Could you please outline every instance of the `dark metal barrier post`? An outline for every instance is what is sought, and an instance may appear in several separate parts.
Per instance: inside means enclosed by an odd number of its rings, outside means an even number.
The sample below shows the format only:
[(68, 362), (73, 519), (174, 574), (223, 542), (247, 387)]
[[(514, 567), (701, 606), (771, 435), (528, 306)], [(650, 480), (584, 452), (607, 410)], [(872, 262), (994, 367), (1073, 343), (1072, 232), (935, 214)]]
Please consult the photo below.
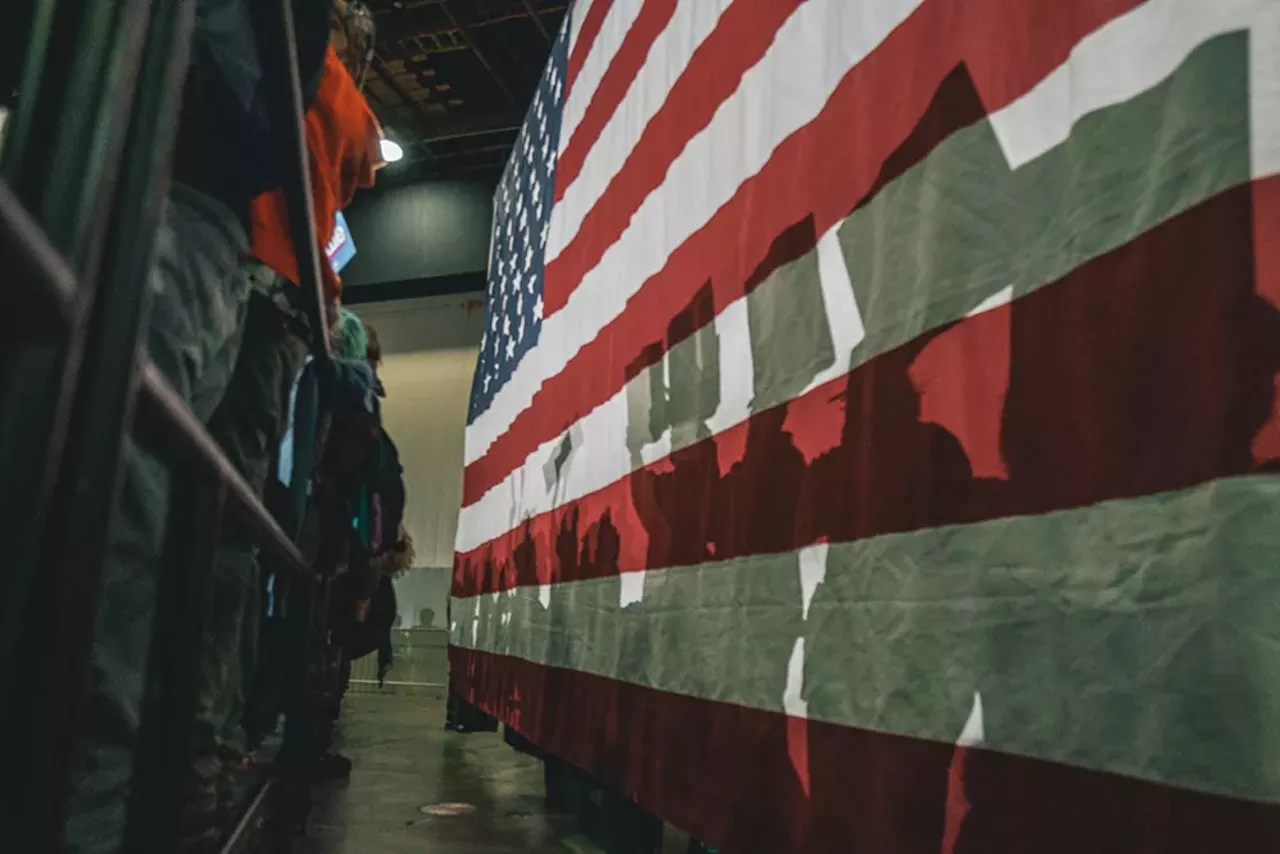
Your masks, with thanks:
[(283, 187), (299, 275), (298, 285), (302, 288), (314, 334), (313, 353), (317, 359), (327, 363), (329, 350), (316, 227), (314, 220), (314, 204), (309, 172), (310, 160), (304, 128), (304, 116), (292, 4), (292, 0), (263, 0), (252, 4), (260, 53), (263, 64), (270, 114), (281, 122), (281, 152), (275, 153), (289, 163)]
[[(302, 100), (302, 86), (298, 66), (292, 0), (265, 0), (253, 6), (271, 114), (282, 119), (282, 155), (290, 165), (284, 185), (291, 234), (298, 262), (299, 278), (313, 335), (313, 353), (322, 372), (329, 367), (328, 323), (319, 264), (328, 262), (319, 255)], [(285, 677), (287, 718), (281, 757), (286, 785), (279, 787), (276, 802), (282, 817), (280, 831), (286, 835), (299, 829), (309, 809), (308, 763), (315, 757), (315, 699), (310, 694), (309, 668), (317, 616), (323, 625), (325, 614), (316, 610), (320, 591), (313, 583), (305, 586), (291, 585), (290, 615), (286, 631), (292, 634)]]
[(299, 551), (191, 411), (148, 361), (141, 366), (140, 417), (168, 444), (164, 454), (171, 460), (177, 459), (189, 467), (189, 473), (219, 481), (226, 486), (228, 509), (245, 525), (250, 528), (253, 536), (262, 548), (272, 551), (276, 559), (305, 583), (309, 583), (313, 576)]
[(201, 478), (176, 480), (171, 499), (164, 573), (160, 580), (139, 743), (137, 751), (124, 848), (128, 852), (169, 852), (178, 850), (185, 793), (182, 784), (186, 771), (199, 684), (199, 656), (211, 601), (211, 581), (222, 523), (226, 492), (226, 483)]
[(279, 788), (276, 800), (276, 810), (280, 819), (279, 830), (285, 838), (302, 832), (310, 806), (310, 776), (313, 761), (318, 757), (319, 699), (310, 667), (323, 650), (316, 642), (325, 630), (323, 624), (327, 615), (327, 581), (315, 584), (291, 586), (288, 605), (284, 704), (287, 722), (280, 756), (281, 772), (286, 785)]
[[(71, 323), (54, 336), (34, 337), (21, 328), (4, 342), (0, 378), (0, 409), (6, 416), (0, 427), (0, 467), (13, 487), (0, 496), (0, 537), (7, 545), (11, 577), (0, 633), (0, 675), (11, 667), (18, 614), (25, 613), (29, 579), (35, 571), (49, 500), (60, 466), (87, 328), (81, 320), (97, 282), (96, 259), (112, 199), (123, 135), (130, 116), (146, 18), (146, 0), (40, 0), (30, 19), (19, 107), (9, 124), (0, 165), (13, 191), (11, 199), (27, 208), (6, 214), (6, 228), (17, 219), (35, 223), (44, 231), (33, 259), (49, 271), (51, 248), (61, 255), (56, 273), (29, 271), (13, 290), (46, 290), (50, 280), (64, 280), (63, 269), (79, 278), (77, 294), (62, 315)], [(23, 241), (32, 240), (29, 227), (16, 234)], [(20, 256), (28, 246), (5, 246)], [(17, 314), (9, 314), (5, 322), (20, 323)]]
[[(50, 169), (42, 205), (56, 233), (92, 270), (100, 234), (110, 234), (98, 290), (84, 290), (81, 298), (91, 305), (85, 352), (60, 471), (46, 527), (43, 559), (28, 596), (17, 667), (10, 670), (30, 700), (24, 707), (4, 709), (6, 731), (24, 733), (15, 749), (19, 767), (32, 769), (27, 784), (9, 804), (34, 838), (34, 850), (51, 850), (61, 837), (75, 740), (67, 735), (78, 732), (109, 528), (119, 487), (121, 443), (131, 423), (136, 390), (135, 366), (149, 308), (148, 270), (164, 193), (180, 95), (186, 70), (194, 8), (191, 0), (157, 5), (149, 27), (146, 22), (147, 2), (130, 0), (114, 9), (117, 31), (107, 44), (107, 80), (80, 81), (77, 96), (109, 83), (129, 92), (128, 98), (114, 91), (99, 108), (114, 100), (124, 101), (129, 131), (122, 143), (107, 117), (95, 125), (93, 142), (104, 147), (84, 155), (90, 163), (107, 162), (99, 181), (112, 190), (110, 208), (90, 212), (86, 186), (72, 187), (75, 204), (64, 210), (66, 203), (52, 195), (66, 177)], [(87, 144), (85, 140), (67, 141), (59, 134), (54, 152)], [(131, 102), (140, 66), (147, 71), (134, 106)], [(120, 148), (129, 151), (119, 182), (113, 174), (122, 159)]]
[(6, 184), (0, 181), (0, 266), (12, 280), (0, 289), (0, 416), (0, 467), (10, 488), (0, 491), (0, 541), (6, 542), (6, 592), (0, 599), (0, 673), (5, 672), (13, 660), (15, 640), (25, 608), (27, 582), (34, 573), (45, 513), (53, 488), (74, 389), (75, 372), (62, 369), (68, 361), (78, 361), (64, 354), (76, 344), (68, 340), (79, 318), (75, 275)]
[[(10, 778), (19, 784), (0, 799), (14, 850), (53, 851), (61, 844), (73, 750), (76, 742), (108, 531), (118, 487), (122, 440), (132, 425), (135, 401), (141, 402), (139, 436), (178, 469), (195, 469), (196, 481), (176, 478), (155, 620), (134, 791), (129, 808), (126, 850), (164, 852), (173, 850), (197, 686), (200, 628), (209, 605), (209, 568), (225, 508), (240, 517), (289, 572), (308, 604), (305, 621), (294, 621), (303, 686), (314, 628), (324, 629), (315, 574), (189, 410), (140, 351), (139, 340), (148, 323), (148, 269), (167, 186), (173, 138), (193, 27), (194, 0), (42, 0), (34, 17), (21, 109), (6, 147), (3, 168), (17, 192), (0, 179), (0, 262), (20, 272), (20, 282), (0, 302), (15, 333), (0, 352), (0, 458), (18, 478), (0, 508), (0, 534), (12, 534), (15, 571), (0, 631), (0, 678), (23, 691), (23, 702), (0, 705), (0, 727), (18, 736), (9, 753)], [(273, 113), (282, 120), (285, 193), (317, 360), (327, 367), (329, 353), (290, 0), (252, 3)], [(22, 322), (32, 312), (41, 322)]]
[(12, 132), (6, 135), (3, 165), (5, 177), (79, 275), (87, 277), (81, 287), (90, 287), (108, 227), (107, 213), (112, 201), (137, 83), (151, 0), (56, 0), (51, 15), (38, 17), (38, 24), (47, 28), (48, 42), (33, 50)]

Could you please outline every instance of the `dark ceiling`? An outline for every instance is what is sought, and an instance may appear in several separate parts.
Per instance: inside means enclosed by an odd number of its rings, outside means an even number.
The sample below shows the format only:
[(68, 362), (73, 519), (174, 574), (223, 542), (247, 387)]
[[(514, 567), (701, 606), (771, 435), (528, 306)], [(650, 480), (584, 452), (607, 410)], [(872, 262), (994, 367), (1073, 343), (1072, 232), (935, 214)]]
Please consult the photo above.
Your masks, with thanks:
[(390, 135), (405, 148), (404, 160), (383, 170), (379, 184), (499, 172), (511, 150), (569, 0), (367, 0), (377, 22), (377, 51), (366, 84), (366, 97)]

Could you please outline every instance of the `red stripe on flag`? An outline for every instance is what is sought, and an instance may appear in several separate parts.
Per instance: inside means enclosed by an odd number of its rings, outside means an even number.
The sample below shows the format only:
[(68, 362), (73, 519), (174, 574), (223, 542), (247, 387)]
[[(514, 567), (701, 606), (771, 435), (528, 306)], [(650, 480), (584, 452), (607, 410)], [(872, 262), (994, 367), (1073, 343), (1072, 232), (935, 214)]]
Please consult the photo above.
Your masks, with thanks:
[(594, 0), (587, 12), (567, 61), (565, 86), (566, 98), (570, 92), (601, 29), (613, 0)]
[(668, 24), (676, 8), (676, 0), (645, 0), (645, 5), (632, 25), (595, 91), (581, 121), (576, 128), (557, 165), (555, 195), (557, 201), (563, 197), (565, 189), (578, 177), (585, 160), (608, 121), (612, 117), (644, 63), (655, 40)]
[[(585, 770), (597, 780), (710, 845), (745, 854), (884, 854), (938, 854), (944, 842), (952, 760), (958, 749), (947, 744), (824, 723), (651, 689), (583, 672), (545, 666), (515, 658), (450, 647), (451, 679), (458, 696), (503, 720), (543, 750)], [(979, 749), (963, 749), (965, 810), (954, 836), (956, 854), (1157, 854), (1202, 854), (1209, 851), (1254, 854), (1273, 851), (1280, 834), (1280, 807), (1208, 794), (1052, 762)], [(807, 779), (801, 781), (789, 749), (788, 733), (800, 727), (805, 732)]]
[(649, 122), (620, 172), (613, 176), (567, 246), (546, 266), (544, 284), (545, 311), (548, 316), (562, 308), (584, 274), (598, 263), (605, 251), (617, 240), (644, 198), (661, 184), (669, 166), (693, 136), (708, 125), (720, 105), (736, 90), (743, 74), (758, 62), (775, 38), (776, 32), (800, 4), (802, 0), (740, 0), (725, 11), (711, 34), (691, 57), (688, 65), (667, 94), (665, 102)]
[[(1280, 201), (1280, 176), (1274, 176), (1254, 184), (1254, 234), (1258, 293), (1280, 312)], [(1280, 377), (1277, 377), (1271, 418), (1255, 439), (1252, 450), (1256, 462), (1273, 461), (1267, 470), (1280, 471)]]
[(1264, 180), (1257, 181), (1254, 186), (1254, 237), (1257, 254), (1257, 273), (1260, 293), (1280, 311), (1280, 232), (1275, 230), (1276, 223), (1280, 222), (1280, 192), (1276, 189), (1280, 181), (1280, 176), (1273, 176)]
[[(456, 559), (455, 596), (794, 550), (817, 540), (844, 542), (890, 533), (1056, 510), (1181, 488), (1259, 469), (1255, 439), (1273, 417), (1274, 380), (1280, 368), (1280, 312), (1256, 290), (1255, 215), (1279, 212), (1280, 181), (1229, 190), (1014, 302), (944, 327), (861, 365), (849, 374), (671, 455), (565, 507), (544, 514)], [(1256, 227), (1260, 234), (1280, 233), (1279, 217)], [(570, 534), (582, 548), (560, 549)]]
[[(1060, 10), (1044, 8), (1044, 0), (1010, 6), (1002, 0), (928, 0), (853, 72), (880, 56), (873, 69), (861, 76), (876, 83), (861, 92), (858, 105), (851, 105), (857, 121), (887, 122), (893, 140), (888, 147), (863, 153), (861, 160), (878, 153), (882, 157), (910, 128), (942, 78), (962, 61), (970, 64), (984, 101), (993, 111), (1024, 92), (1065, 59), (1071, 47), (1100, 24), (1138, 4), (1137, 0), (1092, 0)], [(695, 134), (708, 124), (721, 103), (735, 90), (743, 74), (761, 57), (797, 4), (796, 0), (756, 0), (730, 9), (673, 88), (664, 107), (651, 121), (622, 170), (613, 179), (565, 249), (547, 266), (544, 297), (548, 316), (561, 308), (583, 277), (625, 230), (642, 201), (663, 182), (670, 164)], [(857, 150), (856, 133), (844, 120), (842, 143)], [(901, 89), (906, 103), (895, 103), (882, 88)], [(991, 44), (1002, 44), (1001, 51), (991, 51)]]
[[(812, 214), (817, 234), (825, 233), (883, 180), (893, 154), (909, 151), (916, 160), (952, 132), (1023, 95), (1063, 61), (1081, 37), (1138, 4), (1138, 0), (1100, 0), (1070, 4), (1039, 0), (1010, 5), (996, 0), (930, 0), (845, 77), (819, 116), (780, 145), (762, 171), (744, 183), (711, 220), (671, 255), (663, 269), (649, 279), (624, 310), (573, 357), (561, 373), (544, 381), (527, 406), (481, 458), (466, 466), (463, 503), (470, 506), (519, 466), (539, 445), (562, 434), (575, 420), (618, 393), (627, 380), (626, 368), (654, 341), (661, 342), (648, 356), (654, 361), (679, 340), (663, 340), (667, 325), (710, 280), (717, 311), (747, 292), (753, 270), (778, 234)], [(971, 117), (967, 97), (958, 113), (943, 103), (936, 127), (929, 112), (936, 94), (958, 72), (973, 82), (985, 110)], [(655, 183), (666, 172), (670, 161), (656, 161), (651, 153), (633, 155), (624, 171), (625, 181)], [(654, 120), (645, 133), (657, 136), (654, 147), (675, 130)], [(903, 146), (918, 130), (928, 146)], [(738, 2), (729, 11), (748, 8), (748, 3)], [(991, 43), (1008, 47), (992, 52)]]

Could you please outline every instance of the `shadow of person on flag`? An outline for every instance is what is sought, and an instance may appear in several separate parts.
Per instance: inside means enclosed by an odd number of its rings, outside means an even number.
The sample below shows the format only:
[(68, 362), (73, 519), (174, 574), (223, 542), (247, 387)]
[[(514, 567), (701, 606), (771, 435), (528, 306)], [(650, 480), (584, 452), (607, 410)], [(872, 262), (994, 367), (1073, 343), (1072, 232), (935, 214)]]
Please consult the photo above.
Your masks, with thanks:
[[(719, 476), (716, 446), (707, 423), (719, 406), (719, 343), (714, 325), (715, 307), (711, 286), (708, 282), (668, 325), (665, 347), (658, 342), (646, 348), (626, 369), (627, 378), (648, 377), (649, 398), (639, 405), (645, 412), (647, 424), (629, 425), (627, 441), (634, 471), (629, 479), (634, 508), (648, 537), (646, 570), (697, 564), (710, 558), (707, 533), (716, 480)], [(665, 436), (675, 450), (667, 459), (645, 466), (642, 460), (642, 447), (660, 440)], [(629, 385), (633, 396), (642, 389)], [(697, 346), (678, 346), (691, 341)]]
[[(806, 549), (812, 588), (806, 616), (803, 688), (810, 773), (810, 818), (803, 850), (809, 854), (886, 851), (937, 854), (944, 845), (952, 796), (948, 782), (955, 748), (939, 741), (909, 736), (916, 731), (960, 735), (973, 701), (976, 678), (972, 662), (955, 650), (957, 629), (930, 621), (930, 566), (895, 553), (894, 545), (919, 532), (972, 519), (998, 480), (998, 425), (1004, 397), (1002, 383), (951, 382), (963, 359), (947, 335), (957, 324), (946, 324), (888, 352), (863, 352), (862, 324), (874, 331), (902, 321), (901, 311), (923, 309), (923, 294), (908, 306), (909, 287), (930, 288), (927, 272), (936, 260), (921, 245), (903, 247), (919, 255), (903, 258), (892, 252), (893, 242), (877, 228), (907, 226), (930, 210), (906, 195), (901, 219), (861, 217), (872, 225), (873, 247), (862, 232), (838, 233), (843, 252), (857, 255), (848, 272), (858, 317), (832, 320), (859, 323), (854, 351), (836, 354), (850, 369), (831, 399), (799, 398), (788, 414), (798, 433), (825, 437), (832, 422), (841, 425), (830, 449), (805, 450), (810, 466), (797, 512), (798, 542), (820, 544)], [(852, 210), (860, 211), (930, 156), (942, 141), (986, 118), (987, 110), (967, 68), (961, 63), (943, 81), (911, 132), (882, 164), (878, 176)], [(902, 280), (917, 270), (926, 274), (916, 281)]]
[[(632, 630), (644, 626), (626, 612), (636, 607), (620, 607), (622, 582), (619, 560), (621, 539), (610, 510), (606, 510), (583, 534), (578, 560), (584, 569), (584, 577), (596, 578), (594, 606), (597, 630), (581, 641), (599, 647), (616, 665), (618, 676), (641, 682), (643, 672), (636, 664), (643, 660), (643, 653), (636, 646), (646, 647), (648, 639)], [(628, 733), (635, 734), (627, 725), (627, 710), (623, 707), (619, 693), (613, 692), (602, 698), (594, 727), (582, 734), (596, 763), (592, 769), (603, 781), (627, 781), (627, 763), (632, 751)]]
[[(981, 679), (987, 748), (969, 754), (962, 781), (968, 807), (950, 854), (1000, 854), (1004, 852), (1269, 851), (1280, 834), (1280, 808), (1252, 800), (1206, 794), (1274, 785), (1276, 764), (1273, 678), (1245, 639), (1274, 629), (1275, 584), (1257, 573), (1257, 561), (1274, 562), (1274, 554), (1252, 554), (1250, 543), (1274, 522), (1222, 497), (1203, 506), (1187, 531), (1159, 503), (1177, 494), (1220, 494), (1227, 478), (1270, 469), (1276, 456), (1265, 438), (1277, 427), (1276, 379), (1280, 364), (1280, 313), (1264, 296), (1274, 284), (1260, 280), (1253, 224), (1255, 186), (1243, 185), (1192, 208), (1006, 306), (1012, 325), (1010, 376), (1000, 446), (1010, 477), (996, 509), (1011, 516), (1124, 500), (1110, 518), (1132, 519), (1114, 535), (1126, 538), (1124, 583), (1109, 598), (1043, 612), (1035, 635), (992, 624), (982, 635), (986, 672)], [(1050, 732), (1057, 762), (1019, 757), (991, 748)], [(1054, 695), (1055, 674), (1084, 670), (1092, 689), (1068, 698)], [(1040, 556), (1045, 563), (1090, 560), (1089, 544), (1071, 543), (1067, 552)], [(1035, 692), (1008, 690), (1030, 678), (1031, 667), (1043, 688)], [(1029, 563), (1045, 547), (1026, 543)], [(1160, 587), (1170, 576), (1181, 581), (1175, 592)], [(1179, 607), (1153, 607), (1176, 594)], [(1231, 721), (1205, 730), (1204, 721)], [(1027, 647), (1042, 636), (1053, 644)], [(1190, 748), (1202, 761), (1183, 760)]]
[(515, 586), (522, 587), (530, 587), (535, 586), (540, 582), (538, 570), (538, 556), (539, 550), (534, 533), (534, 523), (532, 518), (527, 518), (521, 527), (520, 539), (512, 553), (512, 562), (514, 574)]
[[(748, 423), (741, 458), (731, 464), (716, 484), (709, 538), (722, 578), (733, 574), (732, 591), (745, 627), (730, 635), (748, 638), (748, 647), (733, 652), (729, 671), (719, 676), (738, 685), (739, 695), (785, 714), (744, 716), (738, 726), (742, 745), (728, 748), (739, 755), (727, 761), (743, 763), (736, 776), (725, 776), (738, 781), (728, 812), (731, 825), (722, 847), (730, 851), (793, 851), (797, 839), (803, 838), (809, 783), (804, 735), (806, 722), (790, 717), (791, 662), (796, 640), (804, 635), (800, 576), (795, 549), (795, 517), (806, 475), (806, 463), (786, 426), (787, 408), (784, 404), (753, 414)], [(763, 571), (760, 561), (795, 566), (790, 572)], [(744, 734), (747, 719), (753, 731)]]
[[(805, 852), (868, 851), (937, 852), (944, 834), (950, 749), (936, 742), (887, 734), (924, 714), (953, 719), (958, 734), (967, 711), (958, 694), (973, 687), (959, 662), (915, 661), (911, 645), (930, 634), (906, 602), (881, 601), (879, 587), (908, 569), (879, 564), (874, 550), (860, 554), (848, 544), (878, 536), (944, 524), (966, 505), (974, 480), (966, 452), (954, 433), (922, 419), (922, 397), (910, 374), (911, 365), (937, 334), (931, 334), (861, 366), (853, 372), (836, 402), (845, 408), (839, 443), (810, 462), (800, 516), (814, 526), (811, 539), (830, 543), (824, 576), (814, 591), (805, 628), (804, 696), (809, 716), (810, 821), (805, 840)], [(865, 721), (864, 728), (824, 723), (824, 719)], [(797, 418), (830, 416), (811, 408)]]
[[(647, 682), (679, 684), (692, 696), (710, 698), (733, 686), (726, 700), (747, 703), (753, 710), (719, 703), (674, 731), (647, 734), (663, 742), (663, 753), (679, 754), (688, 779), (668, 780), (657, 795), (667, 815), (680, 815), (688, 808), (678, 793), (692, 791), (723, 805), (723, 811), (695, 817), (729, 850), (789, 850), (795, 837), (776, 818), (803, 816), (804, 790), (789, 757), (786, 717), (759, 714), (754, 708), (780, 707), (786, 687), (790, 643), (800, 632), (799, 581), (793, 572), (778, 589), (779, 574), (753, 572), (748, 560), (784, 548), (805, 465), (784, 429), (785, 410), (765, 416), (749, 430), (745, 451), (728, 456), (707, 424), (720, 408), (720, 334), (716, 327), (713, 295), (709, 283), (669, 325), (666, 342), (649, 346), (626, 369), (630, 384), (628, 440), (636, 470), (630, 480), (634, 512), (648, 541), (645, 568), (623, 593), (621, 662)], [(665, 437), (674, 451), (660, 462), (642, 467), (642, 446)], [(622, 779), (641, 773), (633, 752), (619, 755)], [(690, 575), (700, 576), (695, 599), (690, 600)], [(672, 614), (700, 616), (697, 620), (666, 618)], [(619, 709), (624, 718), (641, 710)]]

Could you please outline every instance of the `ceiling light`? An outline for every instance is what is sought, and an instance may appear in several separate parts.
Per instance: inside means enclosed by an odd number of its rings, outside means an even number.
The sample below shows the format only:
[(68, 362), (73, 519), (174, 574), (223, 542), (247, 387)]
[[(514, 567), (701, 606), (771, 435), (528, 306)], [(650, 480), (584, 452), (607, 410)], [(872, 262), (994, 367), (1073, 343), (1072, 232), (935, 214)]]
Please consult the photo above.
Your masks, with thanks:
[(380, 139), (380, 152), (384, 161), (390, 163), (398, 161), (402, 159), (404, 155), (403, 149), (399, 144), (392, 140), (387, 138)]

